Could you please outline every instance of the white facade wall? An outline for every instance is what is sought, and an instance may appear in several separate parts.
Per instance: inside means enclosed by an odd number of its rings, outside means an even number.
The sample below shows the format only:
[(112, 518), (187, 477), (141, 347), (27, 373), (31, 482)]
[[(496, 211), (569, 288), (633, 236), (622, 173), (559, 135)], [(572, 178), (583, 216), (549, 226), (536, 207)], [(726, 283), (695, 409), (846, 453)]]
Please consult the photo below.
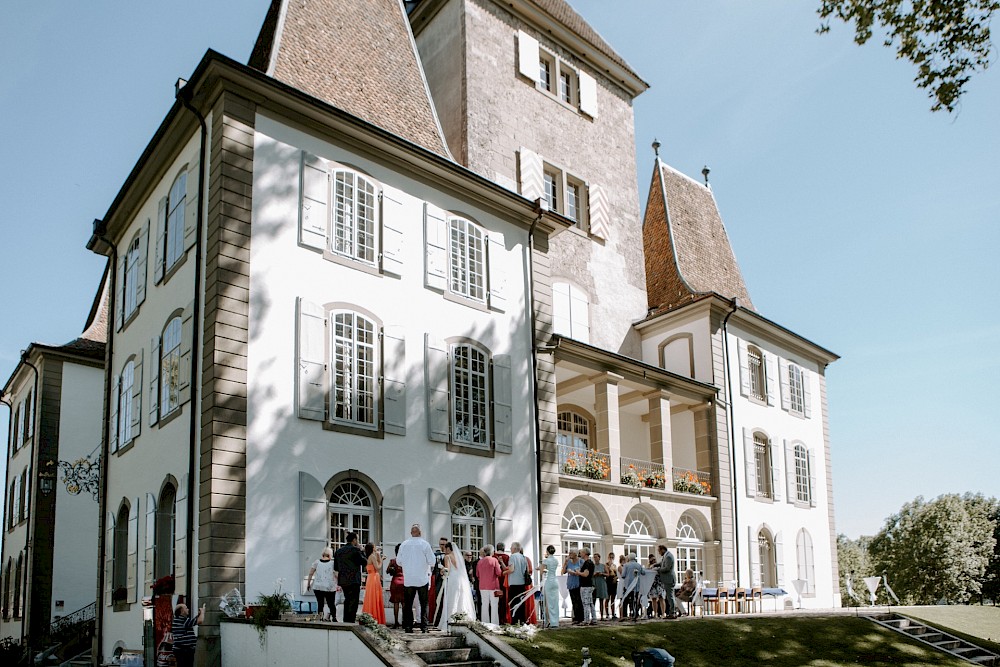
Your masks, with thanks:
[[(18, 438), (15, 411), (12, 409), (9, 424), (9, 432), (5, 441), (7, 454), (5, 481), (3, 495), (3, 561), (0, 565), (3, 569), (4, 580), (2, 592), (7, 594), (2, 601), (2, 606), (8, 609), (7, 618), (0, 620), (0, 637), (12, 636), (20, 638), (25, 605), (22, 603), (19, 617), (15, 619), (10, 611), (12, 607), (11, 602), (15, 593), (16, 566), (19, 554), (23, 554), (28, 536), (29, 521), (12, 519), (11, 508), (12, 487), (16, 482), (19, 491), (22, 478), (31, 461), (31, 451), (30, 440), (14, 451), (14, 441)], [(21, 374), (19, 382), (12, 385), (9, 396), (15, 409), (22, 404), (33, 389), (33, 376), (29, 368)], [(27, 596), (23, 591), (24, 574), (22, 570), (22, 600), (27, 603)], [(22, 568), (26, 568), (27, 564), (22, 555)], [(28, 477), (35, 475), (33, 470)], [(19, 517), (23, 511), (17, 511)]]

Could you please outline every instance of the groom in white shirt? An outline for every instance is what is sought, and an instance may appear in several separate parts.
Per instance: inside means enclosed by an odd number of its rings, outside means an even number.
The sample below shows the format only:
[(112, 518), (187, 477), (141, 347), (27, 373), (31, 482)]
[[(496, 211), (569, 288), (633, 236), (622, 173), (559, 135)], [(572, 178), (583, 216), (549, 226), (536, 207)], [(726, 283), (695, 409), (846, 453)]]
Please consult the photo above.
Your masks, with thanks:
[(421, 537), (421, 529), (419, 524), (412, 524), (410, 531), (411, 537), (401, 544), (395, 561), (403, 568), (404, 590), (404, 607), (403, 624), (405, 633), (413, 633), (413, 607), (414, 595), (419, 598), (421, 617), (421, 632), (427, 633), (428, 591), (431, 569), (437, 561), (428, 542)]

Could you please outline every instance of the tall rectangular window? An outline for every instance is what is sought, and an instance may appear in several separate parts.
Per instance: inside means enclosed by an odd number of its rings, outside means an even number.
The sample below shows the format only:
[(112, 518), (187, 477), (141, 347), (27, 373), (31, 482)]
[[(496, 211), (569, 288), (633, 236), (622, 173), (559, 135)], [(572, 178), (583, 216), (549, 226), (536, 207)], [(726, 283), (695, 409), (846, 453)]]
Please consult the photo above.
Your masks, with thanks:
[(762, 401), (767, 401), (767, 396), (766, 379), (765, 372), (763, 354), (759, 348), (753, 347), (749, 347), (747, 352), (748, 356), (748, 366), (750, 385), (750, 393), (753, 398)]
[(486, 298), (485, 288), (486, 282), (485, 239), (482, 230), (470, 221), (459, 218), (451, 218), (450, 223), (450, 286), (451, 292), (483, 303)]
[(795, 486), (796, 499), (800, 502), (807, 503), (811, 501), (810, 475), (808, 453), (805, 447), (799, 443), (794, 446)]
[(799, 414), (804, 414), (805, 410), (804, 408), (805, 402), (802, 368), (794, 364), (788, 364), (788, 378), (790, 410)]
[(485, 352), (471, 345), (457, 345), (452, 348), (453, 438), (455, 442), (484, 447), (489, 445), (488, 412), (489, 401), (488, 388), (488, 358)]
[(559, 191), (561, 183), (561, 177), (555, 173), (550, 171), (545, 171), (543, 175), (544, 181), (544, 193), (548, 206), (551, 211), (561, 212), (560, 207), (560, 202)]
[(130, 245), (126, 255), (126, 260), (125, 265), (126, 269), (124, 278), (125, 282), (124, 289), (124, 318), (127, 320), (135, 311), (138, 306), (138, 289), (139, 277), (138, 273), (139, 261), (139, 252), (140, 238), (137, 236)]
[(770, 444), (767, 438), (761, 434), (755, 433), (753, 436), (756, 472), (757, 492), (757, 497), (773, 498), (772, 483), (772, 463), (770, 459)]
[(338, 312), (333, 315), (333, 337), (332, 341), (333, 359), (333, 420), (369, 427), (377, 426), (377, 391), (376, 356), (377, 328), (373, 322), (353, 312)]
[(542, 88), (547, 91), (552, 92), (552, 78), (554, 67), (554, 61), (544, 53), (540, 55), (539, 68), (539, 83)]
[(376, 209), (377, 191), (375, 185), (365, 177), (353, 171), (337, 170), (334, 176), (334, 204), (332, 252), (370, 264), (374, 264), (376, 260), (376, 230), (377, 222)]
[(165, 266), (167, 270), (174, 266), (184, 253), (184, 226), (186, 202), (185, 202), (187, 186), (186, 182), (187, 172), (183, 170), (174, 181), (168, 194), (167, 207), (167, 218)]
[(159, 404), (160, 416), (164, 417), (180, 407), (180, 387), (181, 318), (179, 316), (170, 320), (163, 332), (160, 354), (160, 389)]
[(134, 362), (130, 360), (126, 364), (122, 372), (119, 388), (118, 427), (118, 441), (120, 447), (132, 441), (133, 394), (134, 386)]

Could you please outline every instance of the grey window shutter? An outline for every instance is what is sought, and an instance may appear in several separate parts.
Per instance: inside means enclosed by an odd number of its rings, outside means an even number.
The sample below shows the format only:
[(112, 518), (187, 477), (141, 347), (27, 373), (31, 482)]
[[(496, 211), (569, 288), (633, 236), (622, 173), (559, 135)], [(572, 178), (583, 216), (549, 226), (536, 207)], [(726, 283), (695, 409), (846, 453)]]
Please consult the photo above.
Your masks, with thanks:
[(763, 352), (765, 366), (767, 398), (768, 405), (776, 405), (778, 400), (777, 395), (778, 388), (777, 378), (778, 376), (776, 358), (772, 353)]
[(402, 540), (407, 533), (406, 514), (405, 484), (396, 484), (385, 491), (382, 504), (382, 513), (383, 535), (390, 536), (388, 541), (383, 541), (387, 552), (394, 546), (393, 540)]
[(504, 235), (498, 232), (489, 232), (488, 237), (488, 251), (487, 260), (489, 279), (489, 305), (491, 309), (502, 312), (506, 309), (507, 287), (507, 268), (508, 260), (505, 247)]
[(771, 438), (768, 445), (769, 451), (769, 460), (771, 467), (771, 476), (773, 500), (778, 501), (783, 497), (781, 491), (783, 487), (781, 483), (781, 461), (782, 457), (775, 439)]
[(114, 555), (114, 540), (116, 524), (116, 516), (109, 512), (106, 518), (105, 549), (104, 550), (104, 586), (105, 606), (113, 606), (112, 595), (113, 591)]
[(610, 226), (610, 211), (606, 196), (602, 187), (596, 184), (589, 185), (588, 192), (590, 234), (596, 237), (605, 240), (609, 238)]
[(445, 211), (429, 203), (425, 203), (424, 215), (425, 219), (425, 260), (426, 264), (425, 279), (426, 286), (434, 289), (443, 291), (447, 289), (447, 282), (449, 261), (448, 252), (448, 231)]
[(529, 149), (521, 146), (518, 153), (520, 185), (520, 192), (523, 197), (533, 201), (543, 197), (543, 162), (541, 156)]
[(445, 536), (451, 533), (452, 523), (452, 512), (447, 498), (437, 489), (431, 488), (428, 491), (428, 507), (430, 511), (431, 523), (430, 527), (433, 535)]
[(157, 222), (157, 238), (155, 251), (154, 284), (159, 284), (164, 279), (167, 224), (166, 218), (167, 214), (167, 197), (161, 197), (158, 203)]
[(127, 575), (127, 598), (128, 602), (133, 603), (137, 601), (138, 555), (138, 515), (140, 498), (137, 497), (131, 507), (129, 513), (128, 524)]
[(748, 360), (748, 344), (743, 339), (738, 339), (738, 349), (740, 380), (740, 392), (742, 396), (750, 396), (750, 378)]
[(810, 373), (805, 368), (801, 368), (801, 377), (803, 392), (804, 418), (811, 418), (811, 402), (810, 379)]
[(144, 555), (144, 591), (149, 591), (154, 581), (154, 553), (156, 521), (156, 499), (153, 494), (147, 493), (146, 498), (145, 544)]
[(591, 117), (596, 119), (598, 115), (598, 107), (597, 88), (596, 79), (581, 70), (579, 73), (579, 89), (580, 111)]
[(301, 156), (299, 241), (302, 245), (322, 251), (326, 248), (330, 209), (330, 182), (327, 163), (322, 159), (303, 151)]
[(184, 310), (182, 316), (181, 330), (180, 363), (178, 388), (179, 404), (182, 405), (191, 400), (191, 369), (193, 330), (194, 326), (193, 317), (194, 304), (192, 300)]
[[(409, 199), (403, 192), (390, 186), (383, 186), (382, 193), (382, 269), (384, 273), (402, 277), (404, 242), (404, 231), (406, 227), (407, 200)], [(410, 225), (411, 229), (416, 226)]]
[(37, 395), (33, 392), (29, 392), (26, 402), (26, 406), (25, 409), (27, 417), (26, 432), (26, 437), (29, 441), (33, 437), (35, 421), (35, 404), (38, 399)]
[(197, 239), (197, 225), (198, 213), (200, 206), (198, 185), (200, 169), (199, 155), (196, 151), (190, 160), (186, 178), (184, 233), (184, 247), (186, 251), (194, 245)]
[(779, 358), (778, 361), (779, 376), (780, 394), (781, 408), (786, 411), (791, 410), (789, 373), (789, 364), (784, 358)]
[(493, 400), (494, 436), (495, 448), (498, 453), (511, 453), (513, 441), (511, 359), (510, 355), (504, 354), (493, 355)]
[(383, 387), (384, 432), (397, 435), (405, 435), (407, 418), (406, 407), (406, 390), (405, 328), (400, 325), (389, 325), (384, 328), (382, 365), (384, 378)]
[(299, 472), (299, 554), (300, 594), (305, 594), (309, 573), (313, 562), (320, 557), (323, 549), (329, 545), (330, 525), (328, 505), (322, 484), (308, 473)]
[(161, 362), (160, 355), (160, 340), (159, 336), (154, 336), (151, 341), (150, 379), (149, 388), (150, 402), (149, 409), (149, 425), (152, 426), (158, 423), (158, 419), (159, 375)]
[(754, 532), (752, 527), (747, 526), (748, 538), (748, 549), (750, 560), (750, 577), (752, 586), (761, 585), (762, 581), (761, 571), (759, 559), (759, 546), (757, 541), (757, 537)]
[(794, 444), (789, 443), (787, 440), (783, 440), (784, 446), (786, 473), (786, 494), (787, 502), (794, 503), (797, 499), (797, 479), (796, 477)]
[(817, 507), (817, 495), (816, 470), (814, 453), (812, 449), (807, 449), (807, 458), (809, 482), (809, 501), (810, 507)]
[(134, 369), (132, 391), (132, 410), (130, 422), (131, 436), (133, 440), (139, 436), (141, 432), (142, 414), (141, 400), (143, 383), (142, 382), (144, 355), (144, 350), (140, 350), (134, 363)]
[(114, 310), (115, 326), (115, 331), (119, 331), (123, 328), (124, 297), (126, 277), (127, 260), (128, 252), (119, 255), (118, 268), (115, 278), (115, 306)]
[(118, 450), (118, 415), (120, 402), (121, 384), (121, 376), (117, 375), (113, 378), (110, 405), (109, 440), (109, 451), (114, 452)]
[(186, 583), (187, 561), (187, 517), (188, 491), (187, 486), (189, 477), (185, 474), (178, 481), (177, 493), (175, 501), (175, 561), (174, 568), (176, 590), (184, 590)]
[(136, 275), (136, 305), (137, 307), (145, 301), (148, 247), (150, 227), (151, 222), (147, 219), (140, 234)]
[(518, 31), (517, 37), (518, 41), (518, 67), (519, 73), (536, 83), (539, 81), (540, 69), (539, 42), (535, 38), (522, 31)]
[(782, 534), (780, 531), (774, 535), (774, 553), (776, 577), (776, 583), (778, 587), (782, 587), (784, 580), (784, 559)]
[(323, 421), (326, 415), (326, 370), (325, 358), (326, 316), (322, 307), (300, 297), (297, 300), (297, 347), (296, 394), (297, 414), (300, 418)]
[(755, 448), (753, 434), (749, 429), (744, 428), (743, 432), (745, 455), (746, 490), (747, 496), (752, 498), (756, 497), (757, 489)]
[(429, 430), (429, 440), (447, 443), (450, 439), (449, 360), (449, 349), (447, 343), (434, 338), (429, 334), (425, 334), (425, 357), (427, 396), (427, 414)]

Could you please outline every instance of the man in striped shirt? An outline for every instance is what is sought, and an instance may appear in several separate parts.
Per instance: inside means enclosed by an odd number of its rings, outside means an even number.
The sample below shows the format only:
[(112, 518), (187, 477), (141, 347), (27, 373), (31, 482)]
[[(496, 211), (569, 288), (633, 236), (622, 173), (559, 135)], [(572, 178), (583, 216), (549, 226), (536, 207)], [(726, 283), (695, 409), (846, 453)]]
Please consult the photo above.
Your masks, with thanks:
[(181, 603), (175, 607), (175, 611), (172, 621), (173, 652), (175, 657), (177, 667), (193, 667), (197, 638), (193, 627), (204, 622), (205, 605), (201, 606), (197, 617), (191, 618), (187, 604)]

